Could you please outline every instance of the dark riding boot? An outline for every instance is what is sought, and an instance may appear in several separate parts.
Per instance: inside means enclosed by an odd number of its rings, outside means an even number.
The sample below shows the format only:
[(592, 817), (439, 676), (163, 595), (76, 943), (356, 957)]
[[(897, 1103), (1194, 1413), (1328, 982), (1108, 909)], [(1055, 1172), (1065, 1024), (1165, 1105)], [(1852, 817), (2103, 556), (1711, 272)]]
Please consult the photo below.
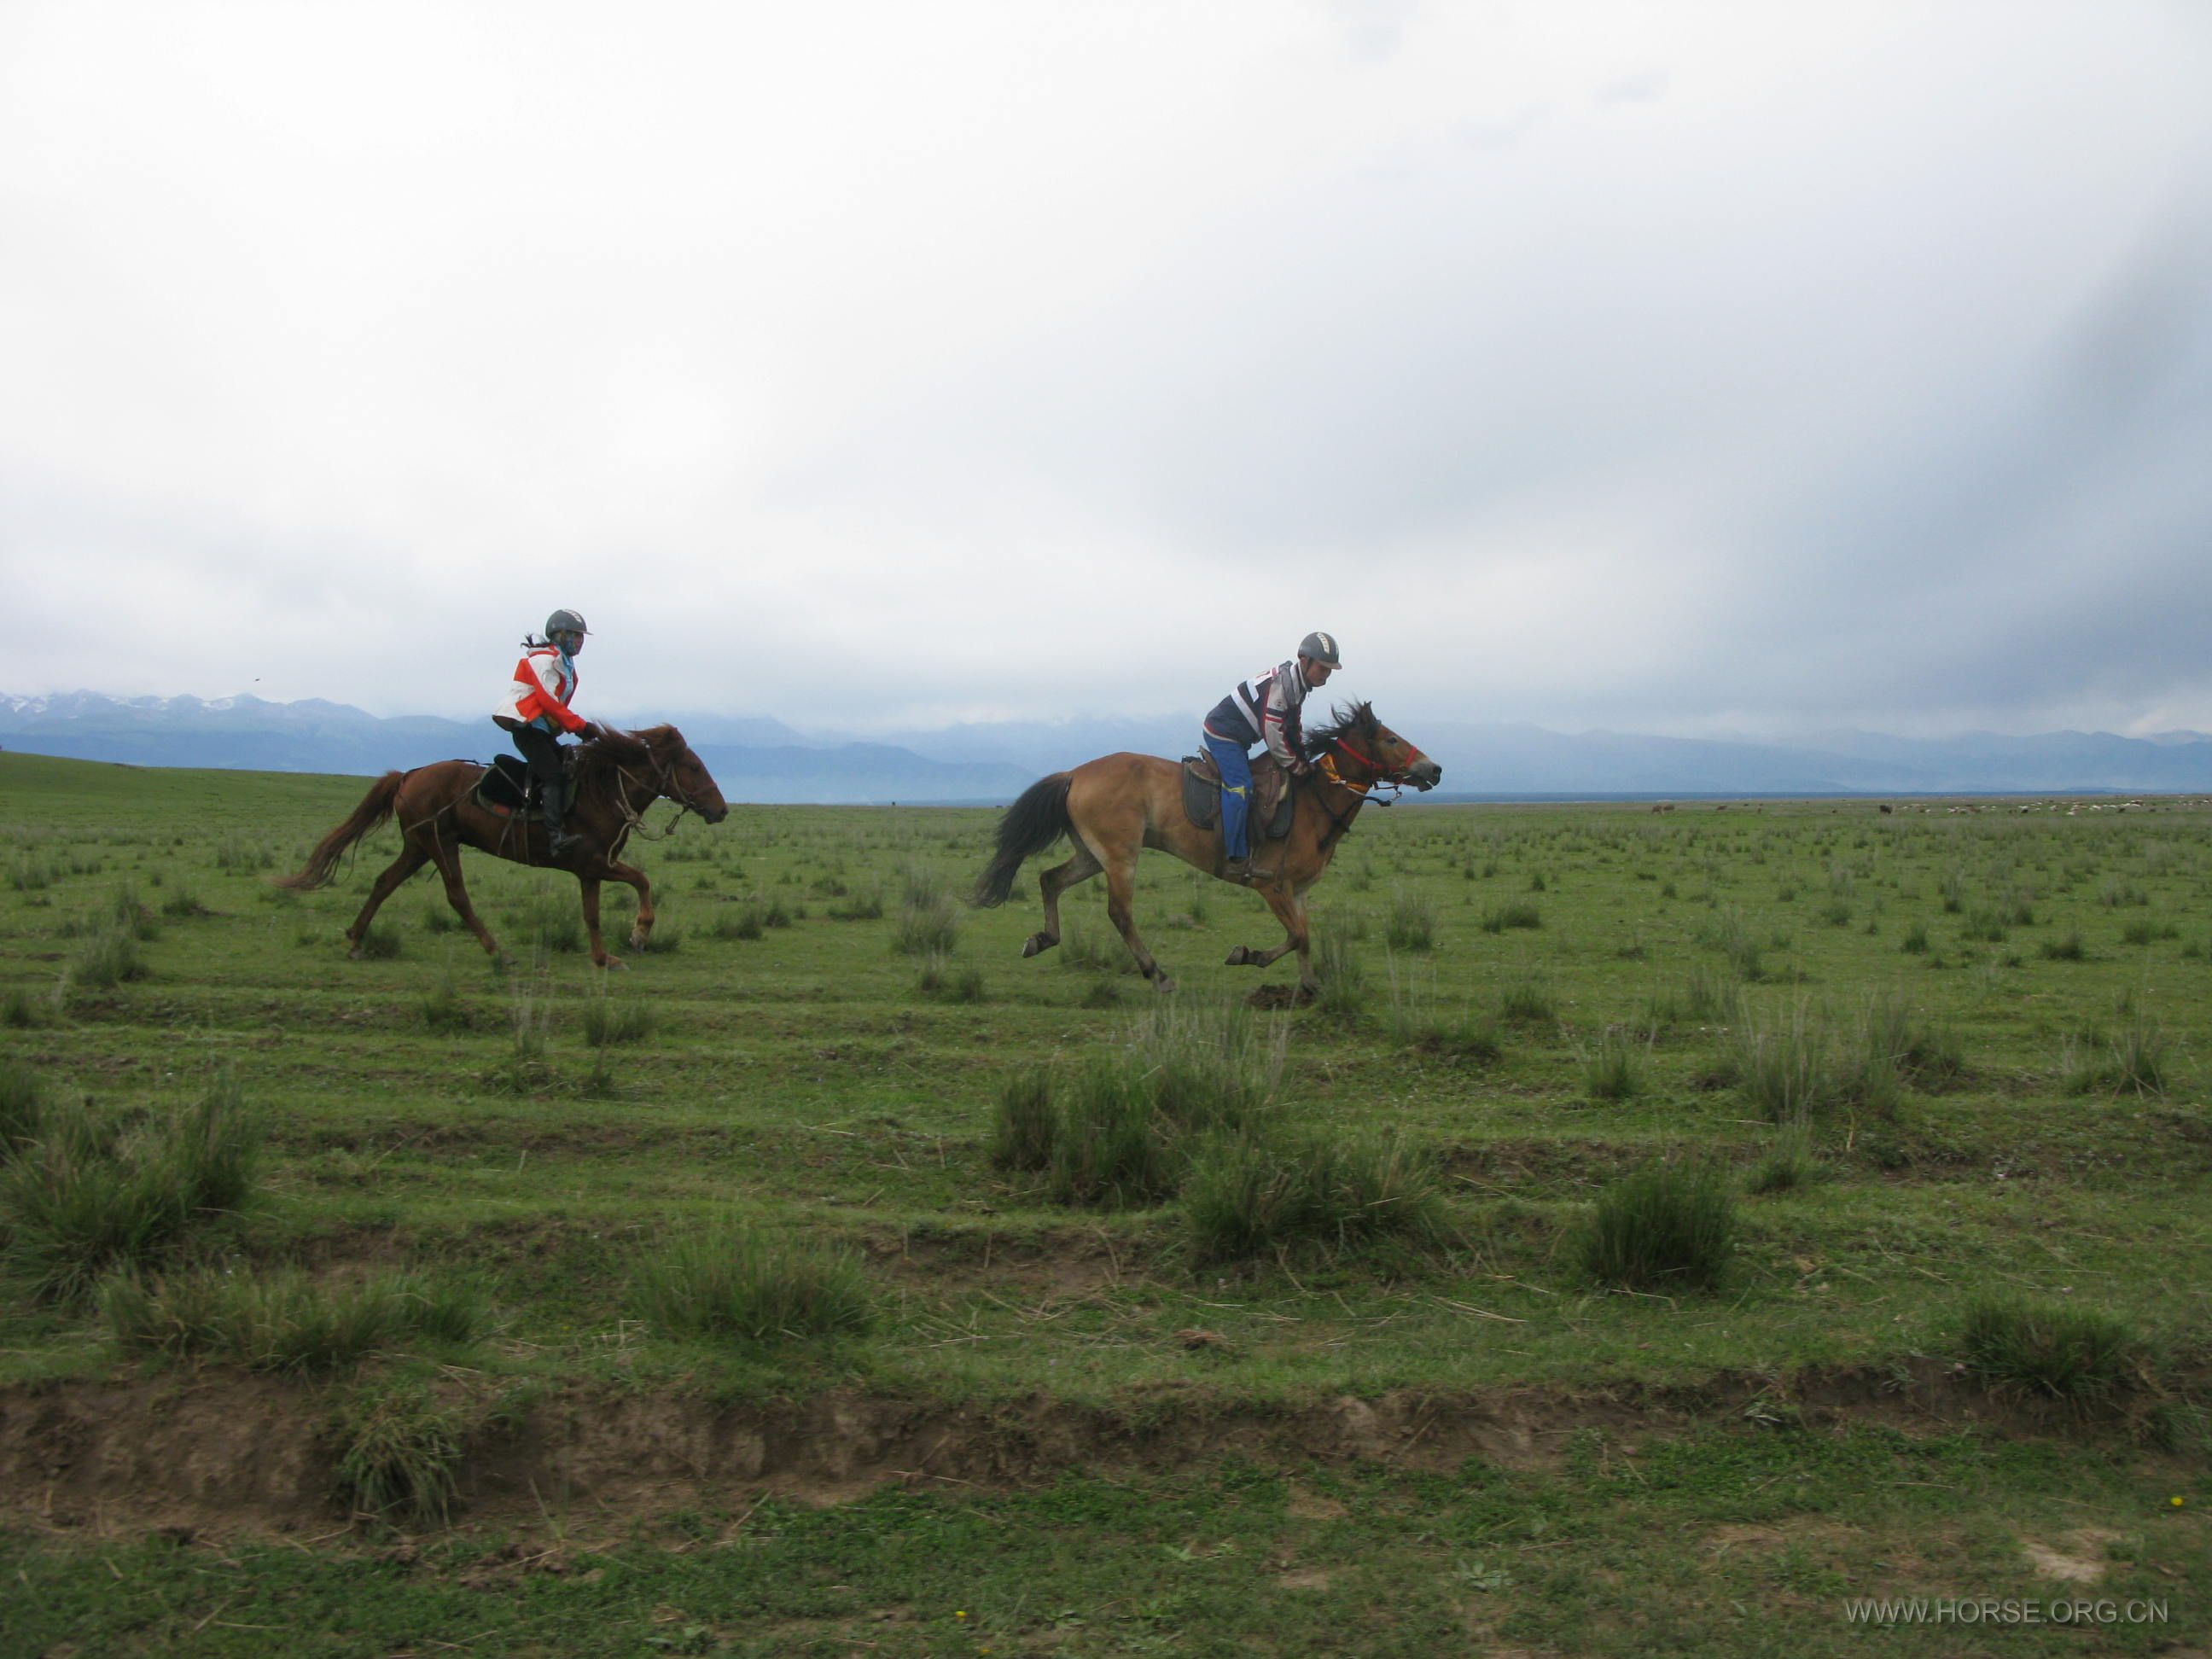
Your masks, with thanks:
[(568, 787), (565, 780), (547, 779), (541, 786), (541, 813), (548, 833), (550, 854), (555, 857), (562, 856), (580, 845), (580, 838), (568, 830), (564, 823), (568, 805)]
[(1257, 884), (1272, 879), (1274, 873), (1271, 869), (1255, 867), (1249, 857), (1228, 860), (1223, 873), (1227, 880), (1245, 884)]

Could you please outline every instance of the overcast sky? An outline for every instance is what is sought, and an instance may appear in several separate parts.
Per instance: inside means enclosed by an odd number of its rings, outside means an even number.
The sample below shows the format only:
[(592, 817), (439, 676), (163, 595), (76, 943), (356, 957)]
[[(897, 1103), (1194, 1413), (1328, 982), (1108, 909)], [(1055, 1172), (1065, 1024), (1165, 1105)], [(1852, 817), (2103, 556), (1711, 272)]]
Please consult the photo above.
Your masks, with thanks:
[(2212, 8), (2085, 0), (1773, 5), (1009, 0), (1003, 4), (118, 3), (0, 2), (0, 690), (322, 696), (381, 712), (489, 713), (524, 632), (564, 604), (591, 619), (580, 709), (757, 711), (814, 727), (1189, 711), (1322, 626), (1342, 637), (1348, 688), (1417, 737), (1418, 716), (1681, 732), (2212, 727)]

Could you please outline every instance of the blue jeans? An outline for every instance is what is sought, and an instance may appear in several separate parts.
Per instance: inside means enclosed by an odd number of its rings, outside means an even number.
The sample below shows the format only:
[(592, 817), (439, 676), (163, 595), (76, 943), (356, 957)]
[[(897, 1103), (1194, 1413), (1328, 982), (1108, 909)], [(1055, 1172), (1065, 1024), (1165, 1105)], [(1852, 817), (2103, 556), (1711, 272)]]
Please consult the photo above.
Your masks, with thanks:
[(1251, 797), (1252, 774), (1246, 746), (1219, 738), (1209, 732), (1203, 733), (1206, 747), (1215, 761), (1222, 776), (1221, 823), (1227, 855), (1233, 860), (1249, 858), (1249, 813)]

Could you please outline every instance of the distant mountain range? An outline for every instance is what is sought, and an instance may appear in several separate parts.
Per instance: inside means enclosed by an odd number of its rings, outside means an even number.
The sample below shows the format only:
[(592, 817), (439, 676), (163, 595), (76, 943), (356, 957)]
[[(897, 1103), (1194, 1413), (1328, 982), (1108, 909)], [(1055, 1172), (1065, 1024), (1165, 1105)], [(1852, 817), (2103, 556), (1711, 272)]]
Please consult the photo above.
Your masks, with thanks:
[[(1562, 733), (1528, 725), (1426, 723), (1414, 718), (1402, 728), (1444, 767), (1443, 799), (2212, 792), (2212, 737), (2182, 731), (2134, 739), (2107, 733), (1977, 734), (1930, 740), (1841, 731), (1790, 743), (1676, 738), (1602, 732)], [(1040, 775), (1118, 750), (1176, 756), (1194, 746), (1194, 720), (979, 723), (931, 731), (805, 733), (768, 717), (674, 716), (731, 799), (757, 802), (993, 803), (1007, 800)], [(41, 697), (0, 696), (0, 746), (38, 753), (137, 764), (370, 775), (455, 756), (484, 759), (504, 744), (489, 721), (410, 716), (386, 719), (327, 701), (273, 703), (249, 696), (124, 699), (82, 692)]]

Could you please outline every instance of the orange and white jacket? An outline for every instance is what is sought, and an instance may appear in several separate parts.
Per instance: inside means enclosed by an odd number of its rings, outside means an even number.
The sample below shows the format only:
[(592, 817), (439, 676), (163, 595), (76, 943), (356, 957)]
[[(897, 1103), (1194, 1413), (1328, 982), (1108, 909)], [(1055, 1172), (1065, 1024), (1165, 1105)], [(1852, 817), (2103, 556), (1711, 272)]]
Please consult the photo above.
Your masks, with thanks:
[(579, 680), (573, 661), (565, 658), (557, 647), (548, 645), (530, 649), (518, 662), (507, 698), (495, 715), (526, 724), (536, 722), (550, 731), (556, 726), (572, 734), (581, 732), (587, 723), (568, 707)]

